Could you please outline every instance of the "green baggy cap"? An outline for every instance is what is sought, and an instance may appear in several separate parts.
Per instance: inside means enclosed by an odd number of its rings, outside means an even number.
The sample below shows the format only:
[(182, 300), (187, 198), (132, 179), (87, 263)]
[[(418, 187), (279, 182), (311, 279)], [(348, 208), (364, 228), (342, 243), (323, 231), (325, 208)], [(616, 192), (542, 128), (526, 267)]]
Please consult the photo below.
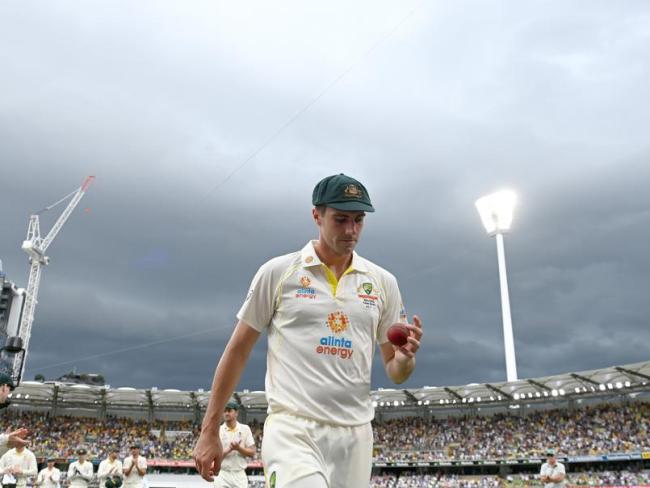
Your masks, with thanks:
[(225, 409), (225, 410), (230, 409), (239, 410), (240, 407), (238, 403), (233, 401), (230, 401), (226, 404)]
[(357, 180), (342, 173), (341, 174), (329, 176), (321, 180), (314, 188), (312, 198), (312, 204), (315, 206), (324, 206), (333, 208), (344, 211), (356, 211), (375, 212), (366, 188)]

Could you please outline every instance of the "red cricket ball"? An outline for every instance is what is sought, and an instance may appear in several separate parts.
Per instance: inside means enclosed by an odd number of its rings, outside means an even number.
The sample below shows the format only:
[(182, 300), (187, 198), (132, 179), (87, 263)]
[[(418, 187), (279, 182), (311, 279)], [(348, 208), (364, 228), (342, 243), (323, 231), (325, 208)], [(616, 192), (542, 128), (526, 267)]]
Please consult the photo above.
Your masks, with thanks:
[(388, 330), (387, 333), (388, 340), (394, 345), (400, 347), (405, 345), (410, 334), (410, 332), (406, 325), (402, 323), (393, 324)]

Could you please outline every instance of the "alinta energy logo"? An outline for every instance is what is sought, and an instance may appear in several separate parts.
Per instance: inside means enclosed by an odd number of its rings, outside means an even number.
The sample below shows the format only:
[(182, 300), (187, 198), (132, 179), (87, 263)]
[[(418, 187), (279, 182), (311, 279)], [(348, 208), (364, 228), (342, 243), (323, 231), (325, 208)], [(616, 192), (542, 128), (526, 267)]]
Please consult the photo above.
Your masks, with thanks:
[(298, 298), (316, 299), (316, 292), (314, 288), (309, 286), (312, 284), (310, 278), (306, 276), (302, 276), (300, 279), (300, 285), (301, 287), (297, 289), (295, 297)]
[(337, 311), (328, 314), (327, 319), (325, 324), (334, 335), (320, 338), (319, 344), (316, 348), (316, 353), (325, 355), (334, 356), (344, 359), (351, 359), (353, 352), (352, 345), (352, 341), (346, 338), (342, 335), (348, 328), (350, 324), (348, 316), (343, 311)]

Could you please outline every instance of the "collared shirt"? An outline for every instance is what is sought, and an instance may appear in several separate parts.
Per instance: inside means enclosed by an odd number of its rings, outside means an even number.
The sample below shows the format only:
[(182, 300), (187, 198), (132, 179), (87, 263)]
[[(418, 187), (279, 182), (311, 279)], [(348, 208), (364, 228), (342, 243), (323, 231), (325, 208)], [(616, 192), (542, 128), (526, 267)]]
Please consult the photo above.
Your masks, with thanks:
[(118, 459), (111, 461), (109, 457), (101, 462), (99, 466), (97, 475), (100, 480), (100, 488), (102, 488), (102, 482), (107, 478), (116, 476), (123, 477), (123, 473), (122, 462)]
[[(255, 446), (255, 442), (251, 430), (249, 426), (238, 422), (234, 428), (230, 429), (225, 422), (220, 427), (219, 433), (222, 445), (224, 449), (229, 447), (233, 441), (243, 445), (246, 449)], [(237, 451), (233, 450), (226, 455), (222, 460), (221, 469), (229, 471), (234, 471), (245, 470), (248, 464), (247, 458)]]
[(332, 424), (347, 426), (361, 425), (371, 421), (374, 415), (370, 392), (372, 362), (376, 345), (387, 342), (387, 329), (396, 322), (406, 320), (397, 281), (389, 272), (354, 253), (350, 267), (338, 281), (333, 273), (317, 256), (313, 242), (309, 242), (301, 251), (272, 259), (261, 267), (254, 278), (248, 296), (236, 317), (258, 331), (268, 330), (267, 370), (265, 384), (269, 414), (285, 412)]
[(43, 488), (59, 488), (60, 484), (59, 483), (61, 474), (59, 468), (53, 467), (51, 470), (47, 467), (46, 467), (40, 471), (37, 478), (37, 483)]
[(86, 460), (82, 463), (75, 461), (69, 465), (67, 477), (71, 488), (86, 488), (92, 477), (94, 472), (92, 463), (88, 460)]
[[(124, 485), (135, 485), (142, 486), (143, 480), (143, 476), (140, 475), (137, 469), (138, 467), (142, 470), (146, 470), (147, 466), (146, 458), (140, 455), (139, 455), (137, 459), (137, 466), (134, 466), (129, 475), (125, 477)], [(128, 456), (124, 461), (123, 466), (123, 471), (127, 471), (134, 462), (132, 456)]]
[[(4, 473), (10, 468), (19, 467), (22, 471), (21, 473), (13, 474), (17, 486), (25, 486), (28, 477), (37, 475), (38, 472), (36, 458), (32, 451), (26, 448), (21, 452), (19, 452), (14, 448), (6, 452), (0, 459), (0, 469)], [(3, 484), (7, 484), (7, 480), (3, 480)]]
[[(554, 477), (560, 474), (565, 474), (565, 468), (563, 464), (556, 462), (553, 466), (547, 462), (543, 463), (540, 472), (540, 476), (550, 476)], [(550, 482), (545, 483), (545, 488), (561, 488), (565, 486), (565, 479), (561, 481), (556, 483)]]

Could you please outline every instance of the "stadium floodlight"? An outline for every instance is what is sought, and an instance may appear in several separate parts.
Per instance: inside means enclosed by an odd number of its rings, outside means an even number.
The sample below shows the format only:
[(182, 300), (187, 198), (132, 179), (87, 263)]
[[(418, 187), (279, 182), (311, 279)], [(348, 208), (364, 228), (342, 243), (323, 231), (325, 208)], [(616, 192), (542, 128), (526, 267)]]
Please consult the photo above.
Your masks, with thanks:
[(503, 234), (510, 231), (513, 218), (513, 213), (517, 198), (514, 192), (505, 190), (482, 197), (476, 200), (475, 204), (483, 224), (489, 236), (495, 236), (497, 247), (502, 313), (507, 379), (508, 382), (518, 380), (516, 360), (507, 279), (505, 259), (505, 255)]

